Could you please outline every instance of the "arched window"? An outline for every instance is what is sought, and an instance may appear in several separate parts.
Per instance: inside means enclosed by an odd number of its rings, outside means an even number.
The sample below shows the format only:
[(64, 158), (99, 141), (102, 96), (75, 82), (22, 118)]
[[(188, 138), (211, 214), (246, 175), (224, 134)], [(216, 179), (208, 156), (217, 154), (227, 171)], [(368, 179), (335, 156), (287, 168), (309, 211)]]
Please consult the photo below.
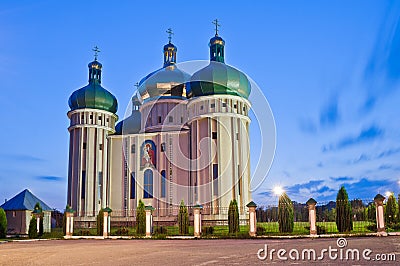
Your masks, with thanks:
[(148, 169), (144, 171), (144, 198), (153, 198), (153, 174), (152, 170)]
[(161, 197), (164, 197), (162, 198), (166, 197), (166, 175), (165, 170), (162, 170), (161, 173)]

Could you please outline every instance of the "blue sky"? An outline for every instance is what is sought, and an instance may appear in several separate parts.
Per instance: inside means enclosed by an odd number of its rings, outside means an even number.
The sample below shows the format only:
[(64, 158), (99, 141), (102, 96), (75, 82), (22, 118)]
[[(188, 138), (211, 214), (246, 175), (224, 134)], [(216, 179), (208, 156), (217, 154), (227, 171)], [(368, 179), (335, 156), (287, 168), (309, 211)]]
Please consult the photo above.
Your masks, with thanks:
[[(103, 85), (116, 96), (121, 107), (118, 114), (122, 117), (135, 88), (134, 84), (150, 72), (162, 66), (162, 47), (167, 41), (166, 29), (170, 27), (174, 30), (173, 42), (178, 48), (178, 61), (208, 60), (208, 41), (213, 34), (212, 20), (219, 18), (221, 25), (220, 35), (226, 40), (226, 62), (244, 71), (260, 86), (268, 100), (275, 118), (277, 137), (276, 156), (270, 171), (262, 186), (253, 193), (254, 201), (260, 204), (274, 203), (277, 199), (272, 194), (272, 186), (283, 185), (293, 200), (306, 201), (310, 196), (321, 202), (335, 198), (340, 185), (345, 184), (350, 198), (372, 199), (377, 193), (384, 193), (389, 190), (400, 194), (400, 131), (399, 127), (400, 107), (400, 5), (394, 1), (336, 1), (331, 3), (318, 1), (259, 1), (252, 3), (241, 1), (204, 1), (200, 3), (153, 1), (118, 1), (118, 4), (105, 1), (0, 1), (0, 77), (1, 99), (0, 200), (10, 198), (25, 188), (29, 188), (50, 206), (61, 209), (65, 207), (66, 199), (68, 152), (68, 135), (67, 102), (71, 92), (87, 84), (87, 63), (93, 59), (92, 47), (96, 45), (102, 49), (99, 58), (103, 65)], [(257, 152), (258, 135), (252, 134), (252, 149)], [(256, 161), (252, 157), (252, 168)]]

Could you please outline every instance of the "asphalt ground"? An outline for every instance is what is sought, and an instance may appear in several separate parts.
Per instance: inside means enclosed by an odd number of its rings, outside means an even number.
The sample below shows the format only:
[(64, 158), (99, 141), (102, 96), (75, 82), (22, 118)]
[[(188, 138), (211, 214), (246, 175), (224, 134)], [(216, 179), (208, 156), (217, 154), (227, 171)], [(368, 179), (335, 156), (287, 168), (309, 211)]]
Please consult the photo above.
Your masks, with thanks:
[(335, 265), (400, 265), (400, 236), (391, 236), (387, 237), (350, 237), (338, 243), (338, 238), (272, 239), (229, 239), (207, 240), (203, 239), (177, 240), (156, 240), (146, 239), (124, 240), (59, 240), (8, 242), (0, 244), (0, 265), (136, 265), (248, 265), (277, 264), (297, 265), (314, 264)]

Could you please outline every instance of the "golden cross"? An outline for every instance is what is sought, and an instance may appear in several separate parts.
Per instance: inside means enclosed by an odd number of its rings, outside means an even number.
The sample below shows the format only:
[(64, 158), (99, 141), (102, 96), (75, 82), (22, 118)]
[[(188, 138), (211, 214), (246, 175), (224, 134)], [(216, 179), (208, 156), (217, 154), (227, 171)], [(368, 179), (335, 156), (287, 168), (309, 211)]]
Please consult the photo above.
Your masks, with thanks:
[(171, 43), (172, 35), (174, 34), (171, 28), (167, 28), (169, 29), (166, 31), (169, 35), (168, 40), (169, 38), (169, 43)]
[(219, 27), (222, 25), (218, 24), (218, 20), (216, 19), (212, 22), (215, 26), (215, 36), (218, 36), (218, 27)]
[(95, 52), (94, 57), (95, 57), (95, 61), (97, 61), (98, 54), (100, 51), (98, 47), (96, 46), (91, 50)]

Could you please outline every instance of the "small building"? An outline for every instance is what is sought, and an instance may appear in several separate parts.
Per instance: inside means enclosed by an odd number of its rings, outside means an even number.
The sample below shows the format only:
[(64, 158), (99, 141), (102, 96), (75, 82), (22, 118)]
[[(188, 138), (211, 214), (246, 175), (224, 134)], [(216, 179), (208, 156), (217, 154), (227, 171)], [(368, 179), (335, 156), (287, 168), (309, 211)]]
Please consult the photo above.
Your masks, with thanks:
[(21, 192), (0, 206), (0, 208), (3, 208), (6, 213), (7, 221), (8, 223), (7, 234), (28, 234), (29, 224), (32, 216), (32, 212), (34, 209), (36, 203), (39, 203), (41, 207), (44, 214), (43, 223), (43, 232), (51, 232), (51, 213), (52, 209), (45, 203), (34, 195), (27, 189), (26, 189)]

